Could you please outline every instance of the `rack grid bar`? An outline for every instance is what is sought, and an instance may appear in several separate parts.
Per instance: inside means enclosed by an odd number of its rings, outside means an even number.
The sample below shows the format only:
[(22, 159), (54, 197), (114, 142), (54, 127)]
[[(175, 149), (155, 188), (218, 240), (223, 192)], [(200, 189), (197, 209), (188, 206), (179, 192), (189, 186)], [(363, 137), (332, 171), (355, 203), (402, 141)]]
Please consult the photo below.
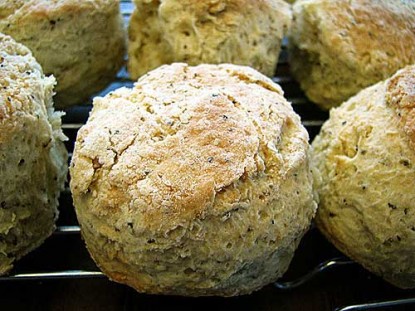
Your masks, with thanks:
[(71, 279), (90, 278), (105, 277), (105, 276), (102, 272), (98, 271), (73, 270), (63, 270), (65, 271), (49, 272), (22, 273), (12, 275), (4, 276), (0, 277), (0, 281), (5, 281), (28, 280), (34, 280), (41, 281), (39, 280), (61, 279), (66, 279), (70, 278)]
[(387, 308), (398, 306), (411, 305), (411, 304), (415, 305), (415, 298), (406, 298), (408, 299), (403, 299), (387, 301), (371, 303), (369, 303), (354, 305), (344, 307), (335, 309), (335, 311), (356, 311), (367, 310), (371, 310), (389, 307)]

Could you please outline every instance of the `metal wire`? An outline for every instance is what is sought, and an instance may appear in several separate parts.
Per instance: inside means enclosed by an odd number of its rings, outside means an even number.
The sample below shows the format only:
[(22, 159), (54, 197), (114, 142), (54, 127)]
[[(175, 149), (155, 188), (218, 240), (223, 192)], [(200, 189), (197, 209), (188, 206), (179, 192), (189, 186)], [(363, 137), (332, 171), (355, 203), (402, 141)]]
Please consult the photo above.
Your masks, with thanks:
[(407, 299), (403, 299), (387, 301), (378, 302), (361, 304), (348, 306), (340, 308), (335, 309), (335, 311), (354, 311), (367, 310), (371, 310), (381, 308), (400, 306), (409, 305), (415, 304), (415, 298), (409, 298)]
[(43, 272), (27, 273), (23, 273), (5, 276), (0, 277), (0, 281), (13, 281), (34, 280), (38, 281), (42, 280), (61, 279), (74, 279), (89, 278), (106, 277), (102, 272), (98, 271), (73, 270), (62, 270), (64, 271), (50, 272)]
[(282, 281), (275, 282), (274, 285), (277, 288), (285, 290), (289, 290), (294, 289), (302, 285), (318, 275), (327, 269), (347, 265), (354, 264), (354, 262), (346, 258), (335, 258), (328, 260), (319, 264), (313, 269), (307, 273), (296, 279), (292, 281), (280, 282)]
[(53, 234), (56, 235), (64, 235), (75, 234), (79, 234), (80, 232), (80, 227), (76, 225), (72, 225), (74, 226), (58, 226)]

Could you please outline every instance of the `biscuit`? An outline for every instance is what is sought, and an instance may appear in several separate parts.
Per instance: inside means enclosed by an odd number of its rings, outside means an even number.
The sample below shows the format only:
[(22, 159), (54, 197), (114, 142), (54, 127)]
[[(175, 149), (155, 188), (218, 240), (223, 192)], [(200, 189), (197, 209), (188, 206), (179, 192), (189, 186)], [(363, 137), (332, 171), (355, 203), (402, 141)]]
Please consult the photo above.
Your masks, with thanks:
[(221, 0), (207, 1), (187, 0), (183, 1), (173, 0), (154, 1), (134, 0), (136, 7), (132, 15), (129, 27), (128, 67), (131, 77), (135, 79), (158, 66), (175, 62), (183, 62), (193, 65), (204, 63), (230, 63), (250, 66), (269, 76), (274, 76), (283, 37), (287, 31), (291, 21), (291, 14), (290, 5), (281, 0)]
[(316, 185), (320, 198), (320, 204), (316, 219), (317, 225), (323, 233), (338, 249), (370, 270), (398, 287), (415, 288), (415, 191), (414, 187), (415, 177), (415, 91), (415, 66), (410, 66), (398, 72), (390, 79), (365, 89), (331, 112), (329, 120), (323, 125), (321, 132), (313, 142), (313, 162), (316, 167), (315, 173)]
[(17, 41), (27, 46), (32, 52), (47, 75), (53, 74), (57, 80), (55, 102), (55, 106), (62, 107), (82, 103), (87, 100), (93, 94), (101, 90), (114, 79), (115, 75), (122, 65), (125, 49), (125, 35), (119, 9), (119, 1), (109, 0), (90, 0), (86, 1), (66, 0), (7, 0), (0, 2), (0, 31), (11, 36)]
[(362, 89), (385, 79), (394, 74), (397, 70), (415, 62), (415, 1), (381, 0), (377, 1), (365, 0), (303, 0), (296, 2), (293, 6), (293, 22), (289, 37), (290, 64), (293, 76), (298, 80), (307, 97), (324, 109), (328, 109), (339, 105)]
[(15, 42), (11, 37), (0, 34), (0, 189), (0, 274), (4, 274), (11, 269), (15, 261), (38, 246), (54, 231), (57, 214), (58, 198), (66, 177), (67, 167), (67, 152), (62, 142), (65, 138), (61, 130), (61, 113), (54, 111), (52, 101), (53, 87), (56, 80), (52, 77), (45, 77), (40, 66), (26, 47)]
[(316, 209), (308, 160), (308, 135), (298, 116), (284, 98), (281, 88), (269, 79), (250, 68), (232, 65), (202, 65), (195, 67), (177, 63), (163, 66), (142, 77), (132, 89), (122, 88), (102, 98), (95, 98), (94, 106), (88, 121), (79, 131), (70, 168), (73, 198), (83, 237), (92, 256), (98, 265), (111, 280), (130, 285), (140, 292), (194, 296), (220, 295), (229, 296), (249, 293), (277, 279), (286, 271), (299, 241), (308, 228)]

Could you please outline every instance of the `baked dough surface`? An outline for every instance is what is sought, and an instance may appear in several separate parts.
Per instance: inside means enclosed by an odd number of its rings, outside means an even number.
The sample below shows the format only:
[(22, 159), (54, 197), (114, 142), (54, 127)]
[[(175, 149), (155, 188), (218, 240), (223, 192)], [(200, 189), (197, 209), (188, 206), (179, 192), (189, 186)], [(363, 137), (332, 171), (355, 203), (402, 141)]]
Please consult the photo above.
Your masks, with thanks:
[(291, 14), (290, 5), (281, 0), (216, 0), (210, 1), (188, 0), (163, 0), (159, 1), (135, 0), (136, 8), (132, 15), (129, 27), (128, 67), (131, 77), (135, 79), (163, 64), (169, 64), (175, 62), (183, 62), (193, 65), (205, 63), (229, 63), (250, 66), (271, 77), (275, 72), (280, 51), (282, 39), (291, 24)]
[(15, 42), (11, 37), (0, 34), (0, 274), (3, 274), (12, 268), (14, 261), (18, 259), (41, 244), (54, 231), (59, 194), (63, 187), (67, 171), (67, 153), (62, 141), (66, 139), (61, 130), (61, 113), (54, 111), (52, 101), (53, 87), (56, 80), (52, 77), (45, 77), (40, 66), (26, 47)]
[(284, 273), (302, 236), (308, 228), (317, 207), (312, 188), (312, 178), (308, 162), (308, 135), (291, 106), (284, 98), (281, 88), (269, 79), (250, 68), (231, 65), (201, 65), (193, 68), (182, 63), (161, 67), (140, 78), (133, 89), (122, 88), (103, 98), (95, 98), (93, 111), (86, 125), (79, 131), (71, 167), (71, 188), (78, 217), (88, 249), (100, 268), (113, 280), (130, 285), (140, 292), (198, 296), (207, 295), (229, 296), (249, 293), (275, 280)]
[(314, 171), (316, 185), (320, 198), (320, 204), (316, 220), (318, 227), (336, 247), (371, 271), (397, 286), (404, 288), (415, 288), (415, 188), (414, 116), (415, 98), (415, 66), (410, 66), (398, 72), (390, 79), (365, 89), (337, 108), (332, 110), (329, 119), (323, 126), (321, 132), (313, 142), (313, 163), (319, 169)]

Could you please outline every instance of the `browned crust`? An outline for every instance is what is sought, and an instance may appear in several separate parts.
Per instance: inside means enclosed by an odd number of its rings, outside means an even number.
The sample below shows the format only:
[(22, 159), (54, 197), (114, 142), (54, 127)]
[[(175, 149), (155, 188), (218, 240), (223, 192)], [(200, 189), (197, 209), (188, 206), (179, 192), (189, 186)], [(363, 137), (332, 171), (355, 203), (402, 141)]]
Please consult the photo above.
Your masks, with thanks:
[(311, 177), (308, 166), (308, 136), (291, 106), (284, 98), (279, 86), (250, 68), (231, 65), (203, 65), (192, 67), (182, 64), (171, 64), (150, 72), (141, 78), (132, 89), (120, 89), (102, 98), (96, 98), (87, 124), (79, 131), (71, 166), (71, 187), (77, 214), (88, 249), (101, 268), (112, 280), (129, 285), (142, 292), (196, 296), (215, 295), (227, 296), (248, 293), (274, 280), (285, 271), (300, 237), (308, 226), (316, 208), (311, 189)]
[[(217, 193), (243, 178), (250, 178), (262, 173), (264, 168), (256, 162), (261, 161), (260, 143), (254, 125), (244, 114), (243, 109), (235, 109), (235, 105), (241, 105), (227, 92), (213, 92), (198, 98), (199, 103), (186, 107), (191, 117), (176, 133), (171, 133), (162, 141), (153, 146), (151, 141), (145, 144), (139, 139), (137, 134), (129, 138), (127, 147), (111, 146), (117, 153), (115, 162), (112, 155), (108, 156), (106, 147), (95, 145), (93, 153), (85, 143), (92, 132), (97, 133), (100, 121), (95, 120), (96, 111), (103, 100), (98, 99), (94, 102), (95, 107), (89, 122), (78, 132), (76, 152), (73, 159), (72, 176), (71, 186), (75, 196), (91, 199), (91, 194), (98, 190), (112, 196), (113, 188), (103, 191), (100, 187), (104, 185), (100, 179), (101, 174), (107, 175), (108, 169), (114, 172), (109, 175), (110, 183), (121, 187), (116, 191), (114, 203), (131, 201), (130, 194), (120, 190), (141, 183), (135, 194), (139, 200), (137, 212), (142, 213), (143, 222), (154, 229), (168, 227), (174, 228), (183, 223), (213, 212), (212, 208)], [(200, 82), (208, 85), (225, 84), (225, 76), (241, 82), (233, 87), (233, 92), (245, 94), (247, 88), (253, 90), (253, 85), (272, 92), (260, 91), (259, 95), (268, 94), (274, 101), (270, 109), (278, 111), (280, 117), (288, 119), (286, 127), (298, 127), (299, 119), (291, 120), (291, 108), (282, 95), (281, 89), (263, 76), (249, 68), (224, 65), (216, 67), (210, 66), (189, 67), (183, 64), (175, 64), (152, 72), (139, 81), (131, 92), (121, 95), (126, 100), (141, 98), (142, 88), (147, 82), (161, 81), (165, 82), (159, 89), (160, 95), (165, 87), (170, 92), (167, 86), (192, 80), (196, 88), (187, 82), (189, 90), (196, 90)], [(135, 162), (135, 147), (147, 158), (140, 157), (138, 172), (147, 167), (151, 168), (150, 173), (144, 177), (139, 174), (131, 175), (131, 171), (124, 171), (128, 177), (114, 173), (118, 168), (131, 162)], [(152, 122), (141, 123), (138, 113), (133, 122), (140, 128), (139, 133), (152, 131)], [(110, 110), (114, 108), (119, 96), (115, 93), (107, 96), (104, 100), (112, 102)], [(261, 134), (267, 137), (272, 137), (281, 130), (269, 128)], [(261, 115), (262, 106), (253, 103), (250, 109)], [(114, 122), (106, 125), (113, 132), (121, 127)], [(93, 162), (94, 157), (99, 158), (100, 165), (95, 168)], [(129, 109), (127, 103), (118, 109)], [(101, 137), (108, 135), (104, 130)], [(138, 107), (144, 104), (135, 103)], [(288, 173), (281, 171), (282, 176)], [(166, 108), (166, 116), (170, 108)], [(105, 208), (110, 209), (108, 203)], [(217, 73), (221, 78), (215, 77)]]
[[(364, 65), (371, 59), (367, 57), (374, 51), (382, 51), (382, 54), (378, 57), (394, 59), (397, 57), (410, 58), (412, 54), (407, 52), (415, 49), (411, 44), (415, 39), (413, 28), (415, 24), (414, 5), (406, 4), (402, 3), (392, 4), (388, 1), (378, 1), (362, 0), (350, 2), (351, 1), (325, 1), (324, 6), (325, 10), (320, 13), (327, 20), (322, 21), (332, 26), (331, 32), (323, 28), (326, 40), (322, 41), (327, 45), (333, 47), (333, 54), (349, 62), (354, 59), (361, 61), (362, 66), (361, 70), (367, 70)], [(399, 29), (399, 37), (395, 31), (391, 32), (391, 28), (395, 30)], [(408, 44), (401, 44), (405, 42)]]
[(403, 128), (404, 132), (408, 135), (412, 148), (415, 149), (415, 66), (409, 66), (399, 71), (387, 81), (386, 92), (385, 96), (387, 105), (391, 107), (395, 112)]

